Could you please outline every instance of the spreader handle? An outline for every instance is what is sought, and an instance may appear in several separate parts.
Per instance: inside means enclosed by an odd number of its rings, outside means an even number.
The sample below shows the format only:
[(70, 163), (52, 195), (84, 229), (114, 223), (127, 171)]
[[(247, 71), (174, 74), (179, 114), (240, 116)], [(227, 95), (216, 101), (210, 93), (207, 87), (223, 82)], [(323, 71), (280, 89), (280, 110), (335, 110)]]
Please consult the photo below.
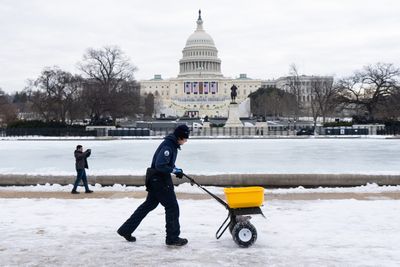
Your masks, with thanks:
[(229, 210), (229, 207), (227, 203), (225, 202), (220, 198), (206, 189), (195, 181), (195, 180), (184, 173), (183, 172), (183, 176), (184, 176), (188, 179), (189, 179), (191, 183), (195, 184), (200, 188), (210, 195), (220, 203), (227, 209)]

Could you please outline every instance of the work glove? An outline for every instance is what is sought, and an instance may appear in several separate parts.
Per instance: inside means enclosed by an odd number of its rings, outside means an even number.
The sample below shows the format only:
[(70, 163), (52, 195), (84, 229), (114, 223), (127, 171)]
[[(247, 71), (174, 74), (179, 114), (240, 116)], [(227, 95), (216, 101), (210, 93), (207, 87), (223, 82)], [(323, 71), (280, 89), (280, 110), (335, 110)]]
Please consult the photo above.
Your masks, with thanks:
[(176, 177), (180, 178), (181, 180), (183, 177), (183, 170), (179, 168), (176, 167), (174, 168), (172, 173), (176, 175)]

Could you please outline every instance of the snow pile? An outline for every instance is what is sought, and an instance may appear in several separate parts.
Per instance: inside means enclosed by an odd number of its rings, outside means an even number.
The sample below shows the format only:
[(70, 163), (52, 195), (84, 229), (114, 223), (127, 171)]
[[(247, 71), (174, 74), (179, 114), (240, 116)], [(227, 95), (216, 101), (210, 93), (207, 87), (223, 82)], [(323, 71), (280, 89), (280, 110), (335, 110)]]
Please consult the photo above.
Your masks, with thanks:
[(395, 192), (400, 192), (400, 185), (396, 186), (384, 186), (386, 185), (381, 186), (374, 183), (370, 183), (361, 186), (353, 187), (327, 187), (309, 188), (305, 188), (301, 186), (294, 188), (287, 188), (269, 189), (265, 190), (266, 193), (281, 194), (285, 194), (308, 193), (372, 193)]
[[(290, 188), (265, 189), (265, 194), (290, 194), (313, 193), (373, 193), (396, 192), (400, 192), (400, 186), (380, 186), (374, 183), (355, 187), (329, 187), (307, 188), (302, 187)], [(0, 191), (10, 191), (33, 192), (70, 192), (72, 188), (72, 184), (63, 186), (58, 184), (44, 184), (46, 185), (16, 186), (8, 186), (0, 187)], [(97, 184), (89, 187), (93, 190), (99, 192), (103, 191), (122, 192), (136, 192), (145, 191), (145, 186), (129, 186), (118, 184), (111, 186), (104, 186)], [(175, 187), (176, 193), (207, 194), (195, 185), (191, 186), (189, 183), (185, 183)], [(209, 192), (216, 194), (224, 194), (223, 187), (209, 186), (204, 186)]]

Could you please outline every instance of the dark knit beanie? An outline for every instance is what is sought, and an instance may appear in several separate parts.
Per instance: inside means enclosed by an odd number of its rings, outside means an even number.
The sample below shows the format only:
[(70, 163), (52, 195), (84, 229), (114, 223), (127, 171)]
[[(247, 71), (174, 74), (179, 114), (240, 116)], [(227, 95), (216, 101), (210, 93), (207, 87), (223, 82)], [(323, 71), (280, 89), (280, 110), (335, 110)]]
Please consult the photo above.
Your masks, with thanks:
[(189, 137), (190, 130), (188, 126), (186, 125), (179, 125), (174, 131), (174, 135), (179, 139), (188, 139)]

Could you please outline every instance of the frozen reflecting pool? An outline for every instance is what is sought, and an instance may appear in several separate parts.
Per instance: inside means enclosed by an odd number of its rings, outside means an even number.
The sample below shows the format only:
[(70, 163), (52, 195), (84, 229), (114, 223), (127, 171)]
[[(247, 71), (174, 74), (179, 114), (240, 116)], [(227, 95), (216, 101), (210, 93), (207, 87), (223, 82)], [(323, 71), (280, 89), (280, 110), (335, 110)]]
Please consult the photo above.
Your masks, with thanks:
[[(191, 140), (183, 146), (178, 156), (176, 164), (188, 173), (205, 174), (238, 173), (319, 173), (396, 174), (400, 174), (400, 139), (364, 139), (257, 139), (239, 140), (235, 139), (225, 140)], [(89, 175), (134, 175), (143, 174), (145, 169), (150, 165), (153, 153), (161, 140), (111, 140), (107, 141), (89, 140), (24, 141), (8, 140), (1, 140), (0, 145), (0, 174), (40, 174), (63, 175), (75, 174), (73, 152), (77, 144), (81, 144), (86, 148), (92, 148), (92, 155), (89, 159)]]

